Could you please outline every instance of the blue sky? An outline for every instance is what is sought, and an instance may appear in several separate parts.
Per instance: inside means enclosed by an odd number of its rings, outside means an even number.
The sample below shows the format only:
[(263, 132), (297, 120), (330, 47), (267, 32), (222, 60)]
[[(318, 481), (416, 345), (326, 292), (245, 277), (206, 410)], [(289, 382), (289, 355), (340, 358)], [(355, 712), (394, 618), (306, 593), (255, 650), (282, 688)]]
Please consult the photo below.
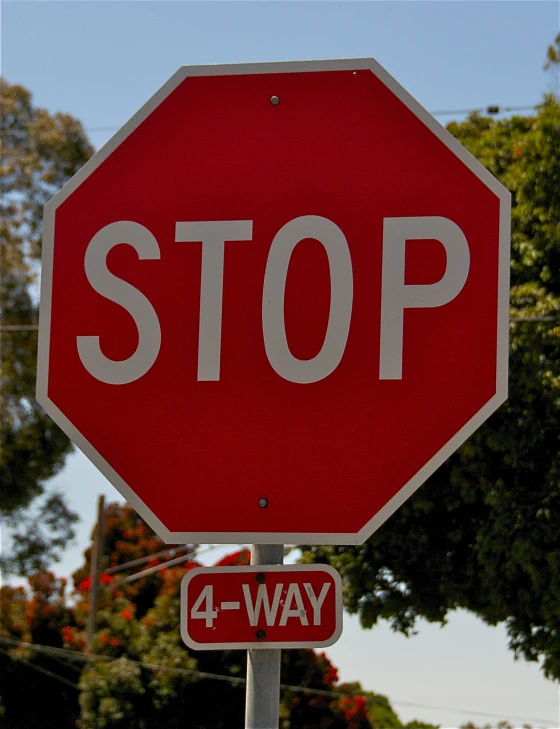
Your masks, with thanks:
[[(67, 0), (62, 2), (14, 0), (2, 3), (2, 73), (9, 82), (23, 84), (33, 92), (35, 102), (51, 111), (67, 111), (81, 119), (95, 146), (100, 146), (183, 64), (373, 56), (425, 107), (431, 111), (473, 109), (495, 104), (502, 106), (533, 106), (559, 82), (541, 69), (545, 51), (560, 27), (557, 2), (460, 2), (205, 2), (116, 2)], [(502, 627), (490, 628), (466, 613), (458, 613), (444, 629), (421, 623), (419, 635), (409, 639), (393, 634), (386, 624), (364, 633), (353, 618), (345, 621), (345, 632), (339, 643), (327, 651), (339, 668), (342, 680), (360, 680), (365, 688), (388, 694), (403, 719), (418, 718), (451, 727), (470, 720), (483, 724), (503, 716), (519, 727), (523, 718), (559, 726), (558, 688), (543, 679), (536, 665), (514, 661)], [(78, 538), (57, 570), (66, 575), (78, 565), (91, 529), (97, 494), (103, 491), (112, 501), (119, 496), (84, 457), (76, 453), (55, 482), (82, 517)], [(458, 709), (482, 712), (468, 715)], [(444, 123), (452, 115), (437, 117)]]

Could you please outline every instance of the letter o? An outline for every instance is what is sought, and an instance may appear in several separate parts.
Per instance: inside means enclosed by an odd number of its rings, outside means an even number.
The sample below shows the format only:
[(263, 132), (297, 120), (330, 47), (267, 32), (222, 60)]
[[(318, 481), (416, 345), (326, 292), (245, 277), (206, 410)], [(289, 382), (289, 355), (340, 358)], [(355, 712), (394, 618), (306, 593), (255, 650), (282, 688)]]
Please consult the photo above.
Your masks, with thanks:
[[(264, 343), (267, 356), (272, 367), (282, 378), (295, 383), (307, 384), (322, 380), (336, 369), (345, 351), (351, 319), (353, 298), (353, 278), (351, 257), (346, 239), (340, 228), (325, 217), (308, 215), (296, 218), (286, 224), (279, 230), (271, 244), (264, 277), (262, 308), (262, 319)], [(290, 258), (297, 244), (307, 238), (315, 239), (322, 244), (328, 256), (331, 284), (331, 300), (327, 328), (322, 348), (316, 356), (308, 360), (301, 360), (294, 357), (290, 351), (286, 336), (284, 311), (285, 288)]]

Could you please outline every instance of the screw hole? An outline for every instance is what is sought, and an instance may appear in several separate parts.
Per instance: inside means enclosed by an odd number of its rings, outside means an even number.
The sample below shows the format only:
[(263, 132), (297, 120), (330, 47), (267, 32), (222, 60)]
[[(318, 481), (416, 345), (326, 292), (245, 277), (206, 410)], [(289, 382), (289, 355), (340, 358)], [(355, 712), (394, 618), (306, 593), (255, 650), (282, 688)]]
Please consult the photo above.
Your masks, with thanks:
[(280, 99), (278, 96), (274, 95), (270, 98), (270, 103), (274, 106), (278, 105), (280, 103)]
[(267, 499), (263, 497), (259, 499), (258, 504), (261, 508), (267, 508), (268, 506), (268, 499)]

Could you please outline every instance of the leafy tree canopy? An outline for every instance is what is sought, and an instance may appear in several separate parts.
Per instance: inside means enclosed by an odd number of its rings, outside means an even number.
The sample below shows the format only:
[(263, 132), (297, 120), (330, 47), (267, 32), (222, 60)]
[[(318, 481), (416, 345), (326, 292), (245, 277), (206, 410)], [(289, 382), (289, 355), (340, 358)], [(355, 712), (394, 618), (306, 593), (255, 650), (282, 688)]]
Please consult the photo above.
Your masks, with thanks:
[(45, 482), (60, 469), (70, 449), (70, 441), (42, 410), (35, 400), (37, 331), (37, 278), (41, 239), (43, 205), (84, 163), (93, 152), (80, 123), (67, 114), (52, 114), (33, 105), (30, 93), (24, 88), (0, 79), (1, 126), (0, 151), (0, 266), (2, 281), (0, 304), (2, 315), (1, 346), (2, 362), (0, 385), (2, 406), (0, 416), (0, 518), (16, 529), (11, 559), (4, 557), (2, 566), (23, 573), (28, 569), (38, 569), (55, 556), (73, 534), (72, 524), (77, 517), (68, 510), (59, 494), (46, 493)]
[[(100, 600), (92, 653), (105, 657), (88, 664), (72, 661), (70, 651), (85, 651), (91, 549), (86, 551), (84, 564), (73, 576), (74, 592), (71, 600), (66, 599), (65, 582), (44, 571), (29, 579), (29, 589), (6, 587), (0, 588), (0, 706), (4, 709), (3, 726), (9, 729), (31, 726), (41, 729), (170, 729), (226, 729), (243, 725), (245, 695), (246, 651), (189, 651), (182, 643), (179, 630), (179, 585), (185, 573), (197, 565), (195, 550), (183, 564), (165, 567), (133, 582), (118, 583), (122, 578), (143, 569), (157, 567), (171, 555), (156, 555), (164, 546), (131, 508), (113, 504), (106, 511), (106, 532)], [(284, 690), (282, 694), (280, 726), (285, 729), (399, 729), (404, 727), (385, 696), (364, 691), (359, 684), (339, 684), (336, 669), (325, 655), (309, 650), (283, 651), (281, 681), (290, 687), (304, 687), (307, 691)], [(2, 638), (69, 649), (63, 657), (40, 654), (26, 647), (12, 647), (2, 643)], [(248, 564), (249, 552), (240, 549), (217, 564)], [(116, 572), (110, 570), (130, 561), (146, 558), (144, 563)], [(438, 729), (429, 725), (413, 723), (406, 728)], [(207, 674), (222, 676), (227, 680), (217, 680)]]
[(510, 387), (508, 401), (362, 547), (304, 547), (304, 560), (331, 563), (343, 576), (345, 604), (349, 611), (359, 614), (363, 627), (370, 628), (380, 619), (387, 619), (395, 629), (409, 634), (418, 617), (444, 622), (449, 611), (465, 607), (490, 624), (505, 622), (513, 651), (529, 660), (542, 659), (546, 676), (560, 678), (560, 385), (560, 104), (552, 97), (547, 97), (534, 116), (495, 120), (474, 115), (463, 123), (451, 123), (447, 129), (512, 192), (512, 217)]
[(546, 70), (560, 66), (560, 33), (558, 33), (553, 44), (548, 47), (546, 59), (544, 66), (545, 70)]

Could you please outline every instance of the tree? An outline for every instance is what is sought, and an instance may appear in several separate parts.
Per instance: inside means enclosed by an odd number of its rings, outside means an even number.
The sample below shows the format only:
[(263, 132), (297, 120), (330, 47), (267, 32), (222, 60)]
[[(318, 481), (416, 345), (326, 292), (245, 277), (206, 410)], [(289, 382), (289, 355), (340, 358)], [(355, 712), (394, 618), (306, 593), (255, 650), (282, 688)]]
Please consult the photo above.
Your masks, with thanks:
[(17, 570), (22, 574), (28, 569), (37, 570), (54, 558), (73, 535), (72, 526), (77, 517), (65, 505), (59, 494), (47, 493), (45, 482), (60, 469), (70, 449), (70, 442), (34, 400), (37, 336), (37, 284), (38, 262), (41, 247), (42, 207), (53, 194), (80, 168), (93, 152), (80, 123), (68, 114), (51, 114), (33, 105), (30, 93), (25, 88), (0, 80), (1, 125), (0, 156), (1, 179), (0, 196), (0, 269), (2, 277), (0, 304), (3, 316), (1, 332), (2, 372), (0, 382), (2, 405), (0, 416), (0, 515), (6, 524), (17, 528), (13, 540), (13, 555), (2, 560), (3, 569)]
[[(69, 665), (54, 658), (37, 654), (23, 647), (12, 648), (10, 653), (0, 642), (0, 703), (3, 729), (12, 729), (33, 726), (43, 729), (74, 729), (79, 713), (77, 684), (78, 672)], [(41, 572), (29, 578), (29, 590), (7, 586), (0, 588), (0, 637), (62, 648), (65, 628), (74, 622), (65, 597), (66, 579), (57, 579), (51, 572)]]
[[(160, 541), (130, 507), (113, 504), (106, 509), (106, 533), (99, 609), (92, 653), (104, 657), (89, 664), (70, 662), (71, 651), (84, 652), (88, 605), (90, 549), (86, 550), (84, 564), (73, 576), (74, 593), (71, 601), (65, 596), (65, 582), (44, 571), (29, 579), (30, 589), (6, 587), (0, 588), (0, 706), (4, 708), (3, 726), (13, 729), (28, 725), (40, 729), (62, 728), (99, 729), (216, 729), (242, 726), (245, 700), (245, 651), (189, 651), (182, 643), (179, 631), (179, 588), (184, 573), (197, 565), (195, 549), (185, 563), (161, 569), (131, 583), (117, 583), (125, 576), (148, 567), (156, 567), (170, 555), (151, 556), (163, 550)], [(281, 729), (401, 729), (402, 725), (386, 697), (363, 691), (359, 684), (339, 684), (337, 672), (325, 654), (309, 650), (283, 651), (281, 683), (304, 690), (285, 690), (282, 695)], [(8, 656), (1, 638), (67, 649), (66, 657), (45, 655), (24, 647), (12, 647)], [(249, 553), (244, 548), (220, 560), (219, 565), (247, 564)], [(144, 563), (114, 573), (109, 571), (131, 560), (146, 559)], [(32, 689), (34, 701), (24, 700)], [(212, 674), (225, 678), (218, 681)]]
[[(108, 725), (113, 729), (154, 729), (163, 725), (172, 729), (187, 726), (191, 729), (229, 729), (233, 724), (241, 726), (244, 712), (246, 660), (245, 651), (187, 651), (181, 640), (179, 628), (180, 584), (185, 572), (198, 565), (194, 558), (128, 584), (113, 585), (108, 582), (101, 600), (93, 652), (120, 657), (113, 663), (97, 662), (82, 674), (80, 682), (80, 729), (100, 729)], [(152, 531), (130, 508), (115, 504), (108, 507), (105, 551), (106, 569), (149, 555), (162, 547)], [(327, 729), (370, 729), (369, 723), (352, 725), (349, 720), (358, 718), (346, 707), (347, 719), (333, 697), (301, 693), (296, 696), (288, 693), (282, 704), (282, 718), (285, 729), (309, 729), (320, 725)], [(311, 650), (284, 651), (281, 680), (284, 684), (335, 692), (337, 673), (325, 656)], [(85, 564), (74, 574), (74, 583), (80, 597), (76, 605), (76, 614), (82, 627), (86, 622), (85, 599), (87, 593), (90, 553), (88, 549)], [(249, 550), (242, 549), (221, 559), (218, 564), (223, 566), (248, 564)], [(182, 674), (146, 667), (155, 664), (184, 669)], [(229, 677), (224, 681), (199, 677), (198, 672)], [(83, 632), (72, 635), (73, 642), (83, 637)], [(156, 567), (158, 558), (147, 563)]]
[(543, 670), (549, 678), (560, 678), (560, 397), (560, 107), (553, 97), (547, 97), (534, 116), (494, 120), (473, 114), (465, 123), (451, 123), (447, 129), (512, 192), (511, 326), (509, 400), (361, 547), (303, 547), (303, 560), (329, 563), (342, 574), (346, 607), (359, 615), (363, 626), (370, 629), (380, 619), (389, 620), (393, 628), (409, 635), (418, 617), (443, 623), (449, 611), (465, 607), (492, 625), (505, 621), (512, 651), (529, 660), (543, 659)]
[(553, 43), (548, 47), (545, 64), (544, 65), (545, 70), (546, 70), (560, 66), (560, 34), (559, 32)]

